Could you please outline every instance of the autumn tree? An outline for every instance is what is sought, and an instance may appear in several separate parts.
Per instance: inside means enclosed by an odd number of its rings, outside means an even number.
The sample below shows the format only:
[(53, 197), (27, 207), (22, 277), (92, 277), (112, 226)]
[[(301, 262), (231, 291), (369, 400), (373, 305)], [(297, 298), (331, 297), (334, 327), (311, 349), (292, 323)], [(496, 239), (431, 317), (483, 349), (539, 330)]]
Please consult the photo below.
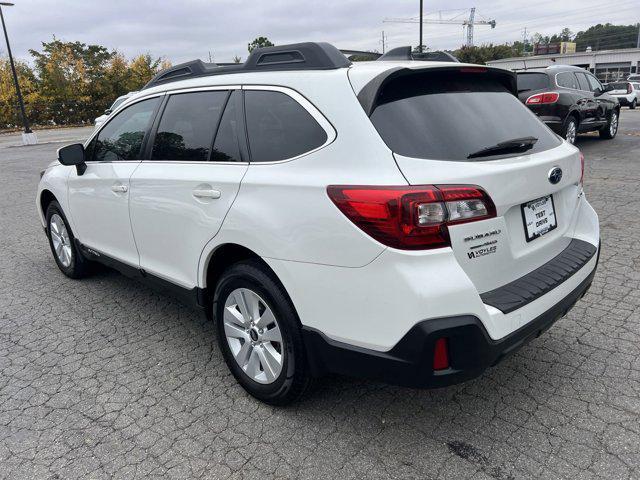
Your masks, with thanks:
[[(18, 104), (14, 82), (8, 58), (0, 57), (0, 129), (13, 128), (21, 124), (20, 117), (18, 113)], [(26, 63), (16, 60), (15, 65), (24, 100), (27, 105), (27, 115), (36, 121), (42, 119), (38, 112), (43, 106), (39, 96), (37, 79), (32, 69)]]
[(159, 72), (171, 66), (169, 62), (160, 58), (154, 58), (148, 53), (144, 54), (141, 54), (134, 58), (129, 65), (130, 75), (128, 86), (128, 91), (135, 91), (140, 89)]

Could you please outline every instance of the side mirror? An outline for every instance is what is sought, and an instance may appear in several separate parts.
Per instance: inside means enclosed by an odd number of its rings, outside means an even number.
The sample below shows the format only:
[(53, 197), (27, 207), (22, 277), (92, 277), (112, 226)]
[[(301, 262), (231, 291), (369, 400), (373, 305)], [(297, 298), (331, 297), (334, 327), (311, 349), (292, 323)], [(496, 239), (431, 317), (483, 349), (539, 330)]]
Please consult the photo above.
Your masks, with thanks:
[(104, 111), (104, 114), (108, 116), (108, 114), (109, 116), (111, 112), (112, 114), (112, 109), (108, 108)]
[(68, 166), (76, 166), (77, 174), (81, 175), (86, 171), (85, 153), (83, 144), (78, 143), (65, 146), (57, 150), (58, 160), (61, 164)]

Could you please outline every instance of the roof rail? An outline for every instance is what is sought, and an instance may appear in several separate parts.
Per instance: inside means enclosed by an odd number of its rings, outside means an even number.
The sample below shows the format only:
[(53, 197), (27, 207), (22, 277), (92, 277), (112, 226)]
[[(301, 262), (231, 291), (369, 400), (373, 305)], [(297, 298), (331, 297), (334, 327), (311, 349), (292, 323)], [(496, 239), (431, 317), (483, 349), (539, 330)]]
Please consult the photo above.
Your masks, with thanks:
[(338, 49), (329, 43), (321, 42), (307, 42), (254, 49), (243, 64), (224, 66), (218, 66), (214, 63), (205, 63), (200, 60), (195, 60), (174, 66), (160, 72), (145, 85), (143, 89), (149, 88), (165, 83), (197, 77), (261, 71), (318, 70), (324, 70), (348, 67), (351, 63)]
[(459, 62), (457, 58), (451, 54), (443, 51), (423, 52), (422, 53), (412, 52), (411, 46), (404, 46), (395, 48), (389, 51), (377, 59), (377, 61), (401, 61), (405, 60), (428, 61)]

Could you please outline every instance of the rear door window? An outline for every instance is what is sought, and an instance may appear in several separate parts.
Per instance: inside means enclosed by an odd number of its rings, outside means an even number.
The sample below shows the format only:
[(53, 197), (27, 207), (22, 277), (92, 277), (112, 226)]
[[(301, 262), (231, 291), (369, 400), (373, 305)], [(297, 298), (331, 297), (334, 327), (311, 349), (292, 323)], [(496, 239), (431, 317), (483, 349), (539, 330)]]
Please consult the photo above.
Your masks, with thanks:
[(427, 159), (458, 161), (477, 161), (495, 158), (489, 155), (474, 159), (472, 154), (500, 143), (533, 136), (536, 142), (523, 154), (538, 152), (552, 148), (560, 144), (556, 136), (501, 83), (488, 75), (475, 73), (463, 74), (456, 72), (435, 72), (418, 74), (391, 80), (383, 89), (370, 119), (382, 138), (392, 151), (404, 156)]
[(247, 129), (252, 162), (265, 162), (289, 159), (311, 151), (323, 145), (327, 140), (327, 134), (309, 112), (290, 96), (278, 91), (246, 90), (245, 95), (245, 105)]
[(585, 74), (580, 72), (576, 72), (575, 74), (578, 80), (580, 88), (578, 89), (585, 91), (590, 91), (591, 89), (588, 82)]
[(519, 92), (523, 92), (533, 90), (541, 90), (549, 88), (549, 84), (550, 84), (548, 75), (544, 73), (517, 73), (517, 86)]
[(173, 94), (169, 97), (156, 133), (152, 152), (152, 160), (203, 161), (208, 161), (216, 127), (229, 92), (222, 91), (210, 91)]
[(160, 96), (135, 103), (121, 111), (103, 127), (90, 147), (92, 160), (103, 161), (137, 160), (141, 158), (141, 151), (144, 138), (151, 125), (156, 109), (160, 102)]
[(591, 92), (592, 91), (596, 91), (598, 89), (602, 89), (602, 86), (600, 82), (593, 76), (589, 74), (586, 74), (586, 77), (589, 83)]
[(241, 95), (241, 91), (233, 91), (226, 105), (225, 110), (219, 125), (211, 157), (211, 161), (224, 162), (233, 162), (240, 161), (241, 157), (238, 140), (240, 135), (238, 129), (239, 125), (236, 105), (237, 101), (236, 96)]
[(558, 86), (568, 88), (574, 89), (578, 90), (580, 88), (576, 77), (573, 72), (561, 72), (556, 75), (556, 82)]

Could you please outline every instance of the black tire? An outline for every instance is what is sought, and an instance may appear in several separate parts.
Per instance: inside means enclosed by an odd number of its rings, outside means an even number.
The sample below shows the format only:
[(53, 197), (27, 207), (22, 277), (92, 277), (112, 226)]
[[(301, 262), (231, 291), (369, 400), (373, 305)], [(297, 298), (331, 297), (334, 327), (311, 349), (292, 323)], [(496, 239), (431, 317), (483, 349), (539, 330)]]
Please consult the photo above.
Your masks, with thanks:
[(565, 140), (571, 144), (575, 144), (577, 136), (578, 122), (574, 116), (570, 115), (566, 120), (562, 130), (562, 136)]
[[(602, 128), (599, 131), (600, 138), (605, 139), (613, 139), (617, 134), (618, 130), (619, 114), (619, 110), (613, 110), (606, 125)], [(612, 125), (615, 118), (615, 128), (612, 128)]]
[[(79, 279), (87, 276), (91, 271), (91, 262), (86, 259), (77, 248), (74, 235), (66, 218), (62, 209), (57, 201), (52, 201), (49, 205), (46, 212), (46, 231), (50, 247), (54, 260), (61, 272), (70, 278)], [(51, 222), (54, 215), (60, 216), (67, 230), (70, 249), (71, 250), (69, 265), (64, 265), (56, 252), (53, 241), (51, 232), (52, 224)]]
[[(296, 312), (285, 290), (271, 271), (258, 260), (249, 260), (234, 264), (222, 274), (215, 290), (213, 305), (213, 311), (218, 333), (218, 342), (224, 358), (231, 372), (238, 382), (249, 394), (266, 403), (274, 405), (284, 405), (294, 402), (303, 394), (309, 384), (310, 380), (301, 330), (301, 325)], [(266, 384), (258, 382), (245, 373), (234, 357), (225, 333), (224, 320), (225, 303), (232, 292), (239, 288), (248, 289), (256, 293), (272, 311), (279, 327), (282, 338), (282, 370), (273, 382)]]
[(637, 99), (634, 99), (632, 103), (631, 103), (629, 108), (633, 110), (634, 109), (636, 108), (637, 103)]

